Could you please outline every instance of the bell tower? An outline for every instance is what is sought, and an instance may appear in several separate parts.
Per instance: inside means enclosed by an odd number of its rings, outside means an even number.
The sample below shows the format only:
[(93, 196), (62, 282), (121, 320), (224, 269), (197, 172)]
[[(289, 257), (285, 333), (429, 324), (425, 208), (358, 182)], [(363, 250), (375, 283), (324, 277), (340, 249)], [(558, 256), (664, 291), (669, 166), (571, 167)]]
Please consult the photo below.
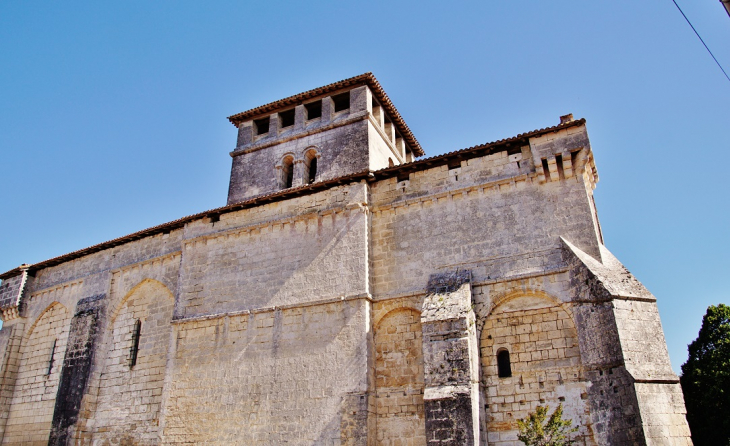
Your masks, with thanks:
[(314, 183), (410, 162), (424, 153), (414, 136), (372, 73), (361, 75), (282, 99), (229, 117), (229, 121), (238, 128), (237, 146), (230, 154), (233, 158), (228, 197), (228, 205), (258, 196), (266, 195), (290, 188), (302, 187)]

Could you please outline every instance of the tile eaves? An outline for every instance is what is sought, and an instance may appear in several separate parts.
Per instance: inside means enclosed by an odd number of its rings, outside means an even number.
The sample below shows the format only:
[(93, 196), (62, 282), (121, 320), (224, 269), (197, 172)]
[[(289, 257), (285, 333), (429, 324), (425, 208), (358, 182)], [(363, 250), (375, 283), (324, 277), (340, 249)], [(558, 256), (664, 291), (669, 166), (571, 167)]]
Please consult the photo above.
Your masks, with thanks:
[(298, 104), (303, 101), (348, 87), (359, 85), (368, 85), (376, 98), (383, 107), (402, 136), (411, 148), (416, 156), (422, 156), (426, 154), (403, 118), (384, 90), (379, 82), (371, 72), (363, 74), (300, 93), (239, 113), (229, 116), (228, 120), (235, 126), (242, 122), (264, 114), (269, 114), (279, 109)]

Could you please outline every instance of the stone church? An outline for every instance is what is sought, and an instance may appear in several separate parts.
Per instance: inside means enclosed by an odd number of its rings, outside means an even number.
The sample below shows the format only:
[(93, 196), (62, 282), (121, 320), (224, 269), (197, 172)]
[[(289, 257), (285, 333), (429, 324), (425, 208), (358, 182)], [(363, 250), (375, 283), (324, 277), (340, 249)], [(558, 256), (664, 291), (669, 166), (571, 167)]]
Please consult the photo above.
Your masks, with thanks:
[(228, 118), (237, 128), (227, 205), (0, 274), (0, 312), (0, 435), (3, 445), (150, 445), (154, 444), (327, 445), (517, 445), (517, 422), (541, 405), (561, 406), (579, 430), (573, 435), (581, 445), (691, 444), (680, 385), (672, 370), (654, 296), (606, 249), (593, 197), (598, 176), (584, 120), (566, 115), (554, 126), (429, 158), (373, 74), (367, 73), (248, 110)]

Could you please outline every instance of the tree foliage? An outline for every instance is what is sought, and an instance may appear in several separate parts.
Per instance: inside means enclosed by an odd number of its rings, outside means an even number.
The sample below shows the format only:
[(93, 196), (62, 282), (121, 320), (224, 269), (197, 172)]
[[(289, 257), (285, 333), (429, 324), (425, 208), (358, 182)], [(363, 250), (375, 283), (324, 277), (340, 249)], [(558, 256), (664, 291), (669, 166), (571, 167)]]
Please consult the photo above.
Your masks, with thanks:
[(689, 358), (682, 368), (681, 384), (684, 394), (687, 411), (687, 418), (692, 434), (694, 445), (716, 445), (727, 446), (730, 442), (730, 306), (720, 304), (708, 307), (697, 339), (688, 346)]
[(529, 414), (526, 418), (517, 421), (519, 430), (518, 439), (528, 446), (562, 446), (574, 444), (569, 434), (578, 431), (578, 426), (571, 428), (572, 420), (568, 419), (564, 420), (562, 418), (563, 408), (561, 403), (550, 416), (546, 421), (549, 406), (537, 406), (536, 411)]

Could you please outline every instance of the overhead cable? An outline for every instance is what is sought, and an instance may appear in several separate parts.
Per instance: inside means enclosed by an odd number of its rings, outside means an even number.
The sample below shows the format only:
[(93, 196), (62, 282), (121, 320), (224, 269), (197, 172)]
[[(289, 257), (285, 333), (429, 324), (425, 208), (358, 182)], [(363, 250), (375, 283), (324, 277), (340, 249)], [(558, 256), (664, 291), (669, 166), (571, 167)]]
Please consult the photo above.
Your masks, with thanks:
[(697, 36), (707, 50), (711, 56), (723, 73), (730, 82), (730, 77), (721, 65), (709, 48), (695, 28), (677, 3), (676, 0), (672, 0), (675, 5)]

